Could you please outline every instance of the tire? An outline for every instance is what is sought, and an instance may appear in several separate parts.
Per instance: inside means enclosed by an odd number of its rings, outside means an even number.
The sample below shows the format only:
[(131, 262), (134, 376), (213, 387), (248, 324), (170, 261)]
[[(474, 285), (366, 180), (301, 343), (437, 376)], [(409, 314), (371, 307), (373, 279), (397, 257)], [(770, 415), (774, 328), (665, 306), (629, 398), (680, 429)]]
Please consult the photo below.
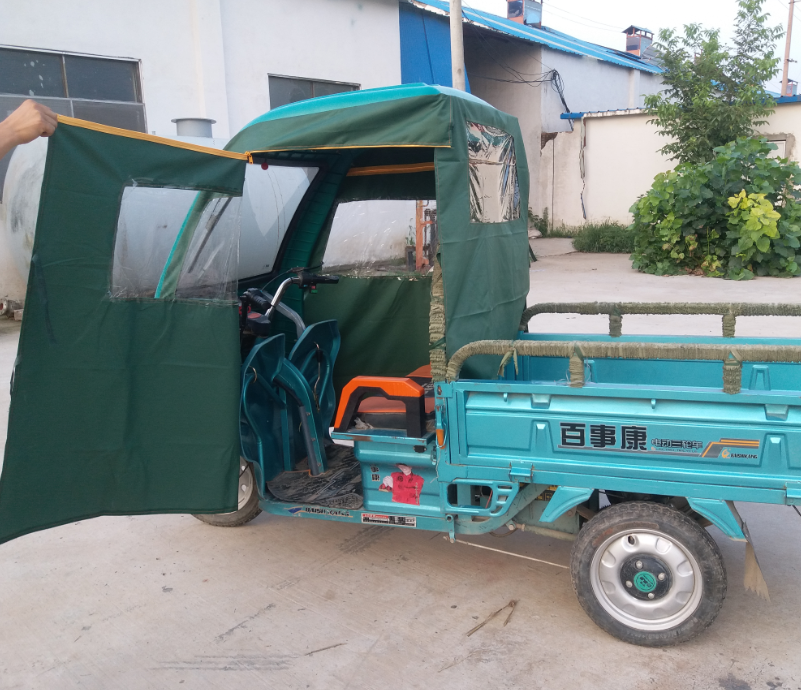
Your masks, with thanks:
[(571, 552), (571, 574), (574, 590), (583, 609), (600, 628), (624, 642), (649, 647), (671, 646), (690, 640), (708, 627), (715, 619), (724, 601), (727, 589), (725, 565), (716, 543), (708, 533), (689, 517), (666, 505), (642, 502), (631, 502), (608, 507), (590, 520), (579, 533)]
[(214, 526), (225, 527), (238, 527), (251, 521), (262, 512), (259, 503), (258, 493), (251, 464), (241, 457), (239, 484), (238, 503), (238, 510), (229, 513), (209, 514), (195, 514), (194, 517), (203, 522)]

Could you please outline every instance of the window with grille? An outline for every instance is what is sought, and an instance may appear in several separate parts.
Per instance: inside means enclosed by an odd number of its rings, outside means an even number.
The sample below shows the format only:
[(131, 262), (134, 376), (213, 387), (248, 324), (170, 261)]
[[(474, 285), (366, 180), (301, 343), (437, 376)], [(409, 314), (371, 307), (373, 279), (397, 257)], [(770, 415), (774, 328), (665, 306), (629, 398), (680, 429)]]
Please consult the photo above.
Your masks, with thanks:
[[(60, 114), (146, 133), (145, 109), (142, 98), (138, 61), (94, 57), (12, 48), (0, 48), (0, 120), (4, 119), (29, 97)], [(0, 160), (0, 201), (6, 173), (13, 151)]]
[(269, 75), (269, 83), (270, 105), (271, 109), (288, 104), (317, 97), (358, 90), (360, 85), (350, 83), (326, 81)]

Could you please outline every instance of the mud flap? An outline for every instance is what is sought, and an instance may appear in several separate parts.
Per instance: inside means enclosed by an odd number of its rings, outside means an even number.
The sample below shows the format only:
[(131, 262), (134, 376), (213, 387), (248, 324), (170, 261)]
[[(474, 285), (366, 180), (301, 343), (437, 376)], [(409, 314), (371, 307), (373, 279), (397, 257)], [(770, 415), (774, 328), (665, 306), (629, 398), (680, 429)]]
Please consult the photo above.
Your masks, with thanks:
[(744, 588), (752, 591), (769, 602), (770, 598), (766, 582), (759, 565), (747, 525), (740, 515), (732, 501), (725, 501), (718, 499), (688, 498), (689, 503), (693, 510), (709, 520), (727, 536), (737, 541), (746, 541), (746, 547), (744, 577)]
[(770, 603), (770, 598), (768, 588), (759, 564), (746, 523), (743, 520), (742, 527), (746, 540), (746, 548), (744, 578), (744, 587), (748, 590), (752, 591)]

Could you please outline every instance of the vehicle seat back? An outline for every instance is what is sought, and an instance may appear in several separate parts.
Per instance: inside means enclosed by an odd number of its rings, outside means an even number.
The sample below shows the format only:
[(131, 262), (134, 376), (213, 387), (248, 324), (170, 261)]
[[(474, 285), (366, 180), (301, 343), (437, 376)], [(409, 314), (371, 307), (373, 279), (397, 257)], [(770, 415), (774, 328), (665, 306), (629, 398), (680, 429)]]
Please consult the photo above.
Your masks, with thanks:
[(335, 361), (339, 352), (341, 340), (336, 320), (327, 320), (308, 326), (300, 337), (287, 358), (299, 371), (308, 383), (316, 403), (320, 417), (320, 422), (325, 438), (329, 438), (329, 430), (336, 408), (336, 403), (333, 374)]
[(284, 470), (285, 443), (282, 434), (282, 418), (287, 412), (286, 397), (273, 383), (283, 365), (285, 349), (285, 336), (281, 334), (258, 342), (251, 351), (242, 367), (242, 382), (240, 404), (240, 432), (241, 454), (261, 471), (260, 486)]
[[(305, 456), (312, 476), (324, 472), (326, 459), (324, 445), (325, 433), (313, 390), (304, 376), (293, 363), (284, 357), (285, 336), (281, 334), (262, 340), (256, 344), (243, 365), (240, 420), (242, 453), (250, 461), (262, 468), (264, 481), (269, 481), (282, 471), (292, 469), (297, 461)], [(313, 354), (318, 350), (315, 347), (309, 351)], [(323, 335), (331, 330), (322, 329)], [(307, 359), (301, 356), (301, 363)]]

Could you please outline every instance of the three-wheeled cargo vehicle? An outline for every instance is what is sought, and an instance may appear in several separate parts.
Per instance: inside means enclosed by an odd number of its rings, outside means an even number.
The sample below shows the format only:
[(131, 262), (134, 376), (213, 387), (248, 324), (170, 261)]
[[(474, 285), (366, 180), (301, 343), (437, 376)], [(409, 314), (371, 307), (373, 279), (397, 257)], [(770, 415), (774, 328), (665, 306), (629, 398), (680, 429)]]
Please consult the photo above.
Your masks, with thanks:
[[(725, 562), (705, 527), (713, 523), (729, 538), (749, 542), (734, 501), (801, 505), (801, 347), (796, 340), (733, 338), (738, 314), (801, 314), (798, 307), (782, 305), (555, 304), (526, 307), (529, 285), (527, 222), (529, 178), (518, 121), (468, 94), (433, 86), (411, 85), (324, 97), (279, 108), (247, 125), (221, 152), (63, 117), (49, 145), (11, 404), (5, 463), (0, 484), (0, 540), (97, 515), (184, 512), (214, 525), (240, 526), (262, 511), (277, 515), (473, 535), (519, 528), (574, 540), (570, 573), (580, 603), (598, 626), (625, 641), (656, 647), (688, 640), (713, 622), (726, 594)], [(723, 317), (722, 337), (641, 337), (621, 335), (625, 313), (715, 313)], [(534, 314), (551, 311), (609, 314), (610, 335), (562, 336), (526, 332)], [(243, 187), (260, 234), (239, 240)], [(237, 267), (258, 266), (244, 278)]]

